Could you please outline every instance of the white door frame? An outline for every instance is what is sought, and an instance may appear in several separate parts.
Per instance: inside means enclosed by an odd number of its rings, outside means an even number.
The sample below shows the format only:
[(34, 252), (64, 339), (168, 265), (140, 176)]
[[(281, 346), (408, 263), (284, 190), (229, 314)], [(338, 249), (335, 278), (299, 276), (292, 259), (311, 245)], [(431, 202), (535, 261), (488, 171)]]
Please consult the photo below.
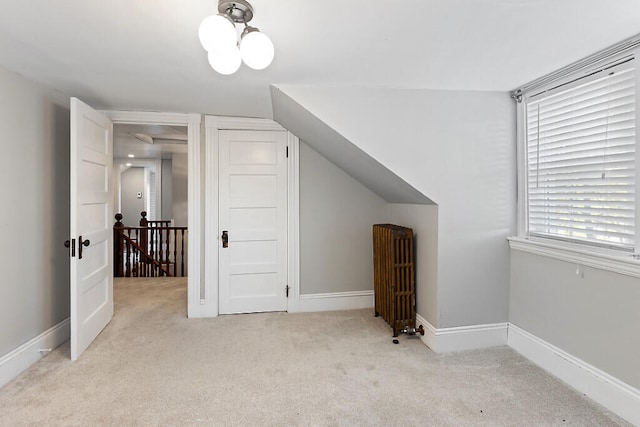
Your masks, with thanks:
[[(219, 143), (218, 134), (220, 130), (226, 130), (287, 131), (273, 120), (263, 119), (216, 116), (205, 116), (205, 159), (204, 163), (205, 173), (205, 215), (204, 252), (206, 261), (204, 265), (204, 287), (202, 297), (207, 310), (208, 317), (216, 317), (219, 313), (219, 299), (218, 250), (220, 246), (220, 236), (218, 212), (219, 207), (218, 200), (218, 155)], [(287, 305), (289, 312), (299, 312), (299, 147), (299, 139), (288, 131), (288, 147), (289, 161), (287, 166), (288, 182), (288, 229), (287, 280), (290, 290)]]
[[(201, 237), (204, 226), (202, 222), (202, 202), (201, 154), (201, 134), (200, 130), (201, 118), (200, 114), (124, 111), (100, 111), (116, 124), (146, 124), (188, 126), (188, 228), (189, 232), (188, 245), (188, 303), (187, 307), (188, 317), (210, 317), (202, 300), (202, 289), (201, 266), (203, 241)], [(112, 212), (112, 217), (116, 214)]]

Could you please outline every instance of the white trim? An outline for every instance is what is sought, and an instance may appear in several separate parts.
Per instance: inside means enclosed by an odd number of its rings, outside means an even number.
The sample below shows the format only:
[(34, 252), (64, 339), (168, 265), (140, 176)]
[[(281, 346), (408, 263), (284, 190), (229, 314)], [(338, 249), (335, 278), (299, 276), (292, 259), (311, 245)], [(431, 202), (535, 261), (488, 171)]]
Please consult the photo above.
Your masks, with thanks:
[(442, 328), (436, 328), (420, 315), (416, 315), (416, 321), (417, 325), (423, 324), (425, 331), (425, 335), (420, 337), (424, 343), (436, 353), (443, 353), (476, 349), (506, 345), (507, 341), (508, 323), (501, 323)]
[(508, 238), (511, 249), (517, 250), (537, 255), (544, 256), (598, 269), (622, 274), (633, 277), (640, 277), (640, 261), (629, 255), (625, 256), (602, 253), (598, 253), (593, 250), (580, 249), (559, 243), (545, 242), (517, 237)]
[(188, 125), (190, 114), (182, 113), (153, 112), (135, 111), (111, 111), (104, 110), (99, 111), (115, 123), (126, 124), (149, 124), (172, 125)]
[(188, 242), (188, 286), (187, 307), (188, 317), (207, 317), (206, 308), (201, 307), (201, 284), (202, 236), (202, 208), (201, 197), (202, 193), (201, 160), (201, 134), (200, 130), (201, 118), (200, 114), (130, 111), (100, 111), (114, 123), (129, 124), (187, 125), (188, 129), (188, 222), (189, 237)]
[(569, 385), (628, 421), (635, 425), (640, 425), (640, 390), (636, 389), (612, 376), (520, 328), (510, 323), (507, 344), (516, 351), (536, 364), (554, 375)]
[(283, 127), (273, 120), (257, 118), (231, 117), (227, 116), (216, 116), (217, 122), (217, 130), (253, 130), (262, 131), (260, 130), (269, 131), (287, 131)]
[(300, 167), (299, 156), (299, 139), (289, 132), (288, 137), (289, 156), (288, 165), (288, 286), (290, 286), (290, 291), (287, 306), (287, 312), (296, 312), (300, 311), (300, 261), (299, 252), (300, 248), (299, 231), (299, 197), (300, 193), (299, 186)]
[(70, 339), (70, 319), (68, 318), (61, 322), (5, 355), (0, 358), (0, 388), (7, 384), (32, 365), (46, 355), (49, 351), (40, 351), (44, 349), (54, 349)]
[(205, 116), (205, 187), (206, 191), (205, 198), (205, 275), (204, 280), (209, 309), (207, 317), (215, 317), (219, 316), (218, 264), (219, 232), (218, 223), (218, 181), (219, 177), (218, 170), (218, 117), (212, 116)]
[(416, 327), (423, 326), (425, 330), (425, 335), (418, 335), (425, 345), (431, 349), (432, 351), (436, 352), (437, 345), (436, 338), (436, 329), (423, 317), (416, 313)]
[(637, 53), (640, 42), (640, 34), (637, 34), (616, 44), (588, 56), (530, 82), (525, 84), (510, 93), (513, 97), (518, 92), (525, 96), (533, 92), (538, 93), (544, 90), (555, 87), (564, 82), (583, 76), (587, 75), (595, 69), (619, 60), (625, 57), (633, 55)]
[(203, 198), (201, 163), (202, 148), (201, 133), (201, 114), (189, 114), (188, 127), (188, 214), (188, 278), (188, 304), (187, 309), (189, 318), (206, 317), (208, 308), (206, 299), (201, 271), (203, 248), (202, 234), (205, 232), (202, 220)]
[(299, 296), (299, 312), (305, 312), (330, 311), (372, 308), (374, 307), (374, 293), (371, 289), (370, 291), (359, 291), (312, 294), (304, 294)]
[(527, 206), (528, 193), (527, 188), (527, 176), (526, 143), (526, 127), (525, 123), (526, 111), (526, 103), (523, 102), (516, 105), (516, 139), (517, 143), (516, 148), (517, 168), (516, 166), (517, 176), (517, 232), (520, 237), (526, 235), (528, 223), (527, 220), (528, 215)]
[[(636, 72), (636, 96), (635, 94), (636, 105), (635, 109), (636, 147), (635, 165), (634, 172), (637, 173), (638, 167), (640, 164), (640, 147), (637, 129), (640, 122), (640, 108), (637, 108), (638, 94), (638, 87), (640, 87), (640, 72)], [(636, 176), (635, 185), (636, 183), (635, 212), (635, 232), (634, 253), (636, 256), (640, 256), (640, 246), (637, 242), (640, 238), (640, 198), (637, 194), (637, 188), (640, 184), (640, 179)], [(640, 53), (640, 49), (636, 49), (635, 53), (636, 59)]]
[(640, 425), (640, 390), (633, 387), (522, 329), (512, 323), (503, 323), (436, 329), (420, 315), (416, 315), (416, 324), (425, 326), (425, 335), (420, 337), (427, 346), (437, 353), (476, 349), (495, 346), (507, 345), (534, 363), (585, 395), (635, 425)]

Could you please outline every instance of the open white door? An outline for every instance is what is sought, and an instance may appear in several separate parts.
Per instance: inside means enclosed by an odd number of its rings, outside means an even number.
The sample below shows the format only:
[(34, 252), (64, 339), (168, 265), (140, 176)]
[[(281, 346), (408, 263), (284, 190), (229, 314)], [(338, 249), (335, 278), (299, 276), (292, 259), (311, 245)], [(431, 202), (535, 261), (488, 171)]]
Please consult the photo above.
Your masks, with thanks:
[(285, 311), (287, 307), (287, 162), (286, 155), (287, 131), (238, 131), (224, 130), (219, 132), (219, 230), (223, 235), (220, 241), (228, 240), (228, 246), (221, 244), (219, 251), (219, 308), (221, 314), (275, 311)]
[(87, 348), (113, 317), (112, 217), (112, 125), (111, 121), (76, 98), (71, 98), (70, 185), (71, 276), (70, 281), (71, 359), (76, 360)]

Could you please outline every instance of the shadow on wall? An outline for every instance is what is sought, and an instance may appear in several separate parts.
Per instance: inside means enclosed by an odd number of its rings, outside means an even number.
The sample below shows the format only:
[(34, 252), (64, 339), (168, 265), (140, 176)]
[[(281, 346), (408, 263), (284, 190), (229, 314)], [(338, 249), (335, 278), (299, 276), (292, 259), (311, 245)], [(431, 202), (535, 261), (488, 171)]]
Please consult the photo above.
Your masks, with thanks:
[(63, 318), (69, 316), (70, 292), (69, 286), (70, 280), (70, 261), (68, 252), (63, 247), (63, 242), (69, 238), (70, 234), (70, 111), (68, 107), (53, 104), (51, 108), (53, 117), (51, 121), (53, 128), (49, 130), (53, 134), (54, 146), (50, 147), (54, 167), (50, 175), (52, 179), (48, 180), (49, 190), (48, 197), (56, 198), (49, 203), (55, 206), (56, 215), (45, 216), (43, 221), (48, 222), (45, 228), (51, 230), (53, 234), (52, 239), (49, 243), (50, 247), (47, 252), (53, 254), (51, 261), (52, 276), (56, 278), (54, 283), (55, 289), (49, 297), (55, 299), (51, 307), (66, 307), (65, 312), (57, 313), (56, 318)]

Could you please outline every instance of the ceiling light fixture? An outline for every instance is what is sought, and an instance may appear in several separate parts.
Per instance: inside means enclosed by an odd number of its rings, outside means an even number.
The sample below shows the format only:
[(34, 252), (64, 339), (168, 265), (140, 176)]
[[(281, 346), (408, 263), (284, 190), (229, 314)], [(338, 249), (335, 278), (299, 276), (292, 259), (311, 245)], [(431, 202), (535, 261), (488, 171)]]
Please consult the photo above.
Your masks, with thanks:
[[(206, 17), (201, 23), (199, 29), (199, 36), (202, 46), (208, 53), (208, 60), (213, 69), (222, 75), (230, 75), (237, 71), (243, 62), (252, 69), (261, 70), (269, 66), (274, 56), (274, 47), (269, 37), (262, 33), (255, 27), (247, 25), (254, 16), (253, 7), (245, 0), (228, 1), (224, 0), (218, 0), (218, 14)], [(235, 28), (235, 23), (245, 24), (239, 42)]]

